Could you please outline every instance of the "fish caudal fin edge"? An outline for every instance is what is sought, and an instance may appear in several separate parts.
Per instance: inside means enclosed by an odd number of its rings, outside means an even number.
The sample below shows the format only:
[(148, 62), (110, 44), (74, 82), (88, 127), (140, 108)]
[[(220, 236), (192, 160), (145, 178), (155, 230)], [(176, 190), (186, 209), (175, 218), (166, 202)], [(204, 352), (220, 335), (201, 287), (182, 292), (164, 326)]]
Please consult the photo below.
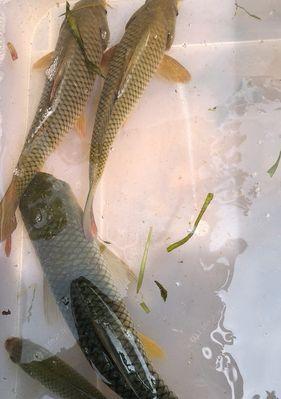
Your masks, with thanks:
[(86, 238), (90, 241), (95, 237), (97, 236), (97, 228), (93, 211), (93, 205), (94, 195), (95, 191), (93, 185), (89, 192), (84, 211), (83, 218), (83, 227), (84, 233)]
[[(14, 181), (12, 181), (0, 204), (0, 242), (8, 240), (7, 242), (6, 251), (10, 244), (11, 235), (15, 229), (17, 225), (15, 214), (16, 210), (18, 206), (18, 198), (15, 187)], [(8, 250), (9, 253), (9, 248)]]

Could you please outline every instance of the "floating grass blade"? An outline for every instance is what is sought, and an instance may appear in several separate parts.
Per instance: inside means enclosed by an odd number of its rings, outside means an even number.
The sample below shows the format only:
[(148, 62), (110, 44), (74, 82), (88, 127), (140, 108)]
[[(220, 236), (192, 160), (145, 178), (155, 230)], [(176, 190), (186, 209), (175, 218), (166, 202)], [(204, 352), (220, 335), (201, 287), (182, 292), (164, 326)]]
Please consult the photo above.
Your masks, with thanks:
[(150, 227), (148, 235), (146, 242), (144, 251), (140, 267), (140, 270), (138, 278), (137, 287), (137, 293), (139, 293), (143, 283), (144, 276), (147, 260), (149, 247), (151, 243), (152, 235), (152, 227)]
[(270, 177), (274, 177), (273, 176), (275, 173), (279, 165), (281, 158), (281, 150), (280, 152), (276, 162), (274, 164), (267, 172), (270, 176)]
[(147, 314), (151, 312), (150, 308), (147, 306), (145, 302), (141, 302), (140, 305), (142, 308)]
[(165, 303), (166, 301), (168, 296), (168, 292), (166, 288), (159, 282), (155, 280), (154, 283), (155, 281), (155, 283), (158, 287), (160, 291), (161, 296)]
[(240, 9), (244, 11), (247, 15), (253, 18), (259, 20), (263, 20), (260, 17), (256, 15), (251, 13), (244, 7), (240, 5), (236, 2), (235, 5), (236, 9), (235, 13), (235, 17), (237, 14), (237, 10)]
[(102, 73), (101, 69), (91, 61), (88, 57), (84, 44), (78, 25), (76, 23), (75, 19), (72, 14), (68, 0), (66, 3), (66, 10), (65, 15), (67, 24), (71, 32), (78, 44), (83, 56), (85, 60), (85, 63), (88, 69), (93, 73), (95, 73), (99, 75), (104, 78), (104, 76)]
[(213, 199), (214, 198), (214, 194), (212, 193), (208, 193), (208, 194), (203, 205), (199, 214), (198, 217), (197, 217), (192, 230), (189, 234), (179, 241), (175, 243), (170, 245), (167, 249), (168, 252), (170, 252), (177, 248), (181, 246), (190, 240), (194, 234), (197, 228), (199, 223), (207, 209), (209, 205)]

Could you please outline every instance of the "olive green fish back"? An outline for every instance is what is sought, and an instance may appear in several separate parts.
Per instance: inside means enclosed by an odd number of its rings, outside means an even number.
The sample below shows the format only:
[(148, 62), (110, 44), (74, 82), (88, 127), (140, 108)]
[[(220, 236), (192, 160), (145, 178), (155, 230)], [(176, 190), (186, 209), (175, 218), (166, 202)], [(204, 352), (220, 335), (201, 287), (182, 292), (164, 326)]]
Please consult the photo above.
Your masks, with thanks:
[[(46, 72), (46, 81), (42, 96), (23, 150), (14, 174), (16, 179), (17, 195), (21, 195), (36, 171), (40, 170), (46, 159), (56, 147), (62, 138), (73, 126), (75, 122), (82, 113), (94, 83), (95, 75), (88, 67), (77, 43), (65, 20), (61, 28), (52, 64)], [(87, 1), (83, 0), (78, 2), (71, 12), (80, 31), (89, 60), (96, 65), (100, 65), (102, 55), (108, 43), (109, 35), (106, 17), (106, 11), (98, 0)]]

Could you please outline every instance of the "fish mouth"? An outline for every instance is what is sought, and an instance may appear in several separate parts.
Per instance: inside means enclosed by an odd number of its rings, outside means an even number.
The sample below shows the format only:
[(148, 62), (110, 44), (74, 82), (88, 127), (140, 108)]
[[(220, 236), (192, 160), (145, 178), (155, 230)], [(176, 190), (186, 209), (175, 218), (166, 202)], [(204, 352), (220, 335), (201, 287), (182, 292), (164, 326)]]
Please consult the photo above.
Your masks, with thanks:
[(14, 363), (19, 363), (21, 358), (22, 350), (22, 340), (19, 338), (13, 337), (9, 337), (5, 342), (5, 348), (9, 354), (11, 359)]

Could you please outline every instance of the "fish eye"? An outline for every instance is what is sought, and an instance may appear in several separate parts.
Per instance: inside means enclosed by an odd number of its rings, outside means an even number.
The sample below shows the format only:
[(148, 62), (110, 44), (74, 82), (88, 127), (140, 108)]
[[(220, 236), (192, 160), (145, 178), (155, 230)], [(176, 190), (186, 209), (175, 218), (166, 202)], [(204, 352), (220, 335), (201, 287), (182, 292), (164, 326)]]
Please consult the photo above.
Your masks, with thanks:
[(45, 226), (46, 222), (46, 211), (43, 209), (37, 209), (33, 212), (32, 219), (32, 220), (34, 228), (39, 229)]

